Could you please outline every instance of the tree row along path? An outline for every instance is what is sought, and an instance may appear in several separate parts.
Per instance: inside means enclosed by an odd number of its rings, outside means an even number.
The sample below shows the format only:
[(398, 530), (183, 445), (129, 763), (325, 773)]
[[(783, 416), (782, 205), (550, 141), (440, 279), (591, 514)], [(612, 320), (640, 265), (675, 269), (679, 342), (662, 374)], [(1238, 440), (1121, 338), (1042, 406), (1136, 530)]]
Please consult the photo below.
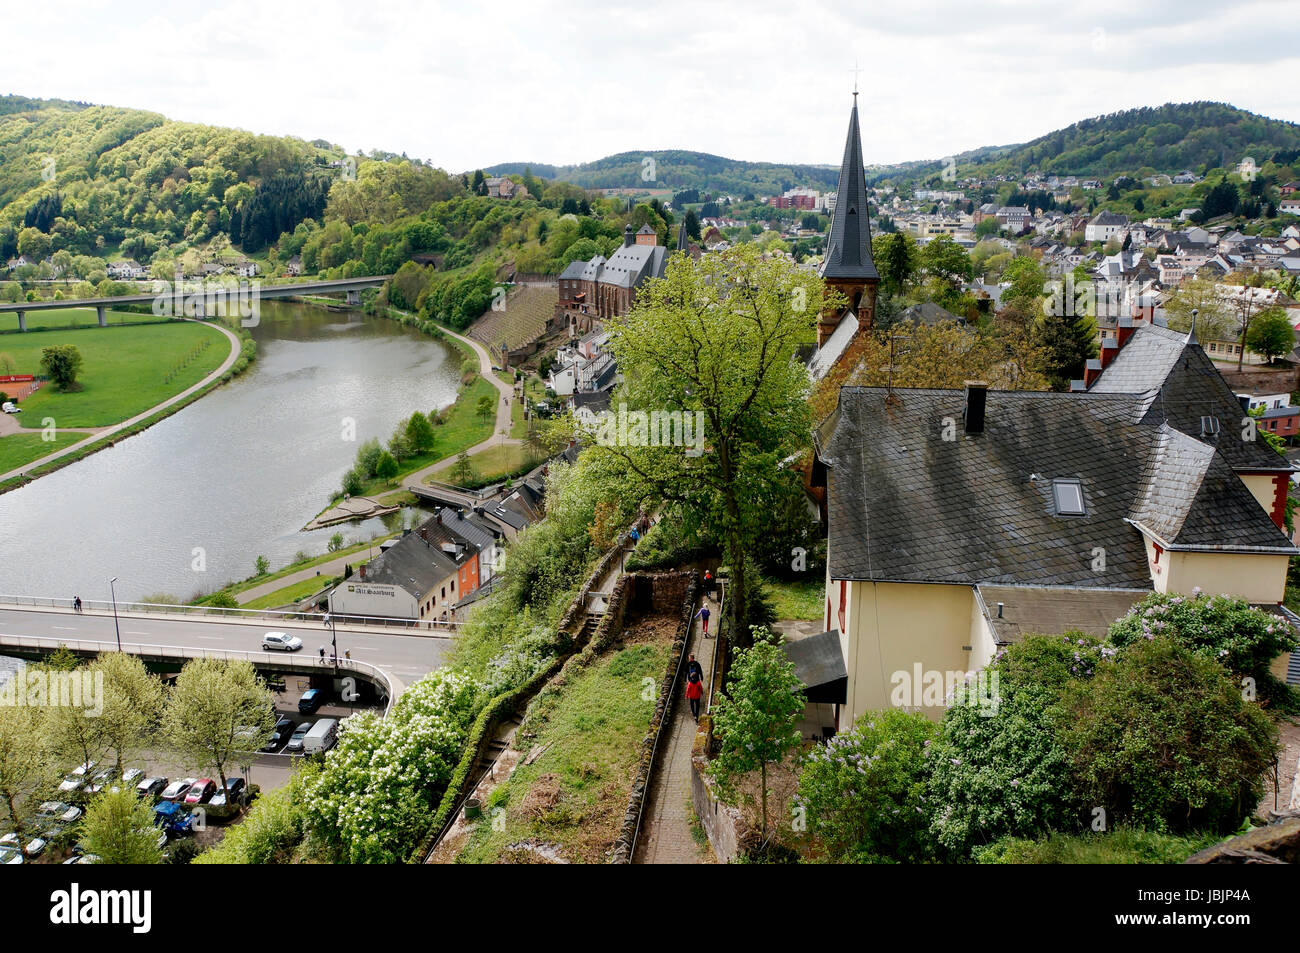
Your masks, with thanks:
[[(715, 862), (709, 846), (698, 844), (692, 830), (692, 751), (698, 725), (692, 716), (689, 703), (685, 698), (685, 665), (682, 678), (675, 688), (677, 695), (672, 716), (656, 756), (641, 830), (632, 862), (640, 864), (698, 864)], [(715, 631), (704, 637), (701, 619), (694, 619), (684, 652), (695, 655), (702, 668), (704, 685), (709, 686), (712, 676)], [(703, 595), (704, 604), (709, 606), (714, 627), (720, 620), (720, 605)], [(701, 715), (707, 701), (707, 696), (701, 700)]]
[[(237, 335), (218, 323), (198, 321), (216, 329), (227, 337), (231, 346), (230, 353), (220, 366), (200, 381), (177, 394), (132, 417), (117, 424), (100, 428), (59, 428), (59, 432), (83, 432), (91, 435), (85, 439), (5, 473), (0, 473), (0, 483), (25, 474), (32, 470), (71, 454), (76, 453), (106, 438), (121, 432), (178, 403), (220, 379), (236, 363), (241, 351), (241, 342)], [(0, 440), (8, 433), (24, 432), (39, 433), (35, 430), (21, 431), (0, 429)]]
[[(508, 437), (512, 425), (511, 412), (511, 402), (514, 397), (513, 386), (503, 381), (494, 373), (491, 355), (480, 343), (450, 330), (440, 325), (441, 330), (448, 336), (470, 347), (478, 358), (480, 375), (489, 381), (498, 391), (496, 418), (492, 436), (464, 451), (470, 456), (498, 445), (517, 445), (523, 442), (518, 438)], [(406, 476), (401, 484), (404, 489), (421, 486), (424, 480), (439, 471), (453, 465), (458, 454), (445, 458)]]

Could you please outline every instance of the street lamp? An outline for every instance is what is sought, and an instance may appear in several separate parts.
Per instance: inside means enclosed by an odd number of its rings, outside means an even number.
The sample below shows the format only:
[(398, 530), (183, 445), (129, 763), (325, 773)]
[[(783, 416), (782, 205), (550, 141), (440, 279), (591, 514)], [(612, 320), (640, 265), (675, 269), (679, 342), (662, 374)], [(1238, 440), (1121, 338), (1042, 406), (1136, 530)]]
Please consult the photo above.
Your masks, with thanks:
[(334, 666), (337, 674), (338, 664), (336, 629), (334, 617), (332, 613), (326, 613), (325, 617), (325, 621), (329, 626), (331, 630), (332, 652)]
[(110, 590), (113, 608), (118, 651), (121, 652), (122, 650), (120, 635), (120, 629), (115, 598), (115, 589), (114, 585), (118, 577), (113, 577), (110, 581)]

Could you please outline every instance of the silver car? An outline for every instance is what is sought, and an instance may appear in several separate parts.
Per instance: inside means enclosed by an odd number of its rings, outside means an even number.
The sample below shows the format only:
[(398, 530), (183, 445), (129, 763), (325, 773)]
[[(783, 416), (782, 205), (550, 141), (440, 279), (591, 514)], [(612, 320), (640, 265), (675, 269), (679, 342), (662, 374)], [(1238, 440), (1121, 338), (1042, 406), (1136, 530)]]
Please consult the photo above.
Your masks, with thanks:
[(263, 638), (263, 649), (269, 651), (287, 651), (291, 652), (300, 650), (303, 645), (302, 639), (285, 632), (267, 632)]

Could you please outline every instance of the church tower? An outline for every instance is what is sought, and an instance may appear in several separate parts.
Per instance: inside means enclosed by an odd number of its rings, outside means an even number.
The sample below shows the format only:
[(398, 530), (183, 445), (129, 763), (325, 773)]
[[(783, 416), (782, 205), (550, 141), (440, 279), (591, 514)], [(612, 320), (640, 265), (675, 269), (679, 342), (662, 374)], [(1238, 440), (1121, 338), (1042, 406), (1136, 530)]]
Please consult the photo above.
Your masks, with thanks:
[(847, 299), (847, 307), (823, 313), (818, 325), (818, 346), (827, 340), (847, 312), (855, 313), (860, 328), (871, 328), (873, 324), (879, 276), (872, 257), (868, 204), (858, 114), (856, 90), (838, 183), (836, 204), (832, 217), (825, 257), (819, 273), (826, 283)]

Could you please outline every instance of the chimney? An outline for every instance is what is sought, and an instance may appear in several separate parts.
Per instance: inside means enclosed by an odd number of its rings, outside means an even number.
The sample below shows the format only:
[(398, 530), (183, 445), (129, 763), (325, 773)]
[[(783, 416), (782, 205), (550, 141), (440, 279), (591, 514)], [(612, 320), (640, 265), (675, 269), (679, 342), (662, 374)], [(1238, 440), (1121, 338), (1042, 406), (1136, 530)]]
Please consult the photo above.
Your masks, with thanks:
[(987, 383), (983, 381), (965, 381), (965, 401), (963, 413), (964, 425), (964, 431), (968, 436), (984, 433), (987, 389)]
[(632, 226), (630, 223), (625, 226), (624, 232), (623, 247), (631, 247), (635, 242), (635, 234)]
[(1100, 359), (1088, 359), (1085, 366), (1084, 377), (1085, 389), (1089, 389), (1094, 384), (1101, 374), (1104, 365)]
[(1240, 394), (1238, 398), (1243, 414), (1249, 415), (1251, 398), (1249, 394)]
[(1103, 370), (1111, 363), (1119, 351), (1119, 344), (1117, 338), (1113, 337), (1108, 337), (1102, 340), (1100, 350), (1100, 365)]
[(1119, 317), (1117, 320), (1117, 346), (1122, 349), (1135, 332), (1135, 325), (1132, 317)]

